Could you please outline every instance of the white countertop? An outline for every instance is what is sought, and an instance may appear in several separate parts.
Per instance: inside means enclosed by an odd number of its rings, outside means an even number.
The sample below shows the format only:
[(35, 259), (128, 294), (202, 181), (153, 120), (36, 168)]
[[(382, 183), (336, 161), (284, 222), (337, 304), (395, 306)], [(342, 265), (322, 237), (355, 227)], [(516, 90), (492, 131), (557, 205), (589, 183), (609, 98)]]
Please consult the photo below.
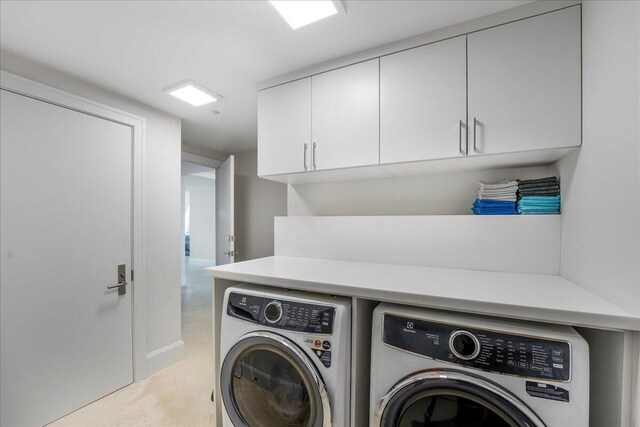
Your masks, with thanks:
[(495, 272), (405, 265), (290, 257), (275, 256), (243, 262), (207, 268), (205, 272), (216, 278), (296, 289), (352, 296), (362, 298), (505, 317), (610, 329), (640, 330), (640, 316), (625, 310), (566, 279), (553, 275)]

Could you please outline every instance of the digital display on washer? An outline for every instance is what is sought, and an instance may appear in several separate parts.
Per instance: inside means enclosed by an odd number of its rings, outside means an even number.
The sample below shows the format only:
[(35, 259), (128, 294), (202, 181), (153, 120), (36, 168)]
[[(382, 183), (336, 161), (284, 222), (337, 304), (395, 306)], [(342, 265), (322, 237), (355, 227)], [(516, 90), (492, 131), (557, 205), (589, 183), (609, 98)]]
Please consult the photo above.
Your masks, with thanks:
[(569, 343), (465, 327), (384, 314), (383, 341), (388, 345), (438, 360), (498, 373), (550, 380), (569, 381), (571, 356)]
[(332, 335), (336, 307), (327, 305), (305, 303), (283, 299), (276, 299), (233, 292), (229, 296), (227, 310), (228, 315), (274, 328), (309, 333)]

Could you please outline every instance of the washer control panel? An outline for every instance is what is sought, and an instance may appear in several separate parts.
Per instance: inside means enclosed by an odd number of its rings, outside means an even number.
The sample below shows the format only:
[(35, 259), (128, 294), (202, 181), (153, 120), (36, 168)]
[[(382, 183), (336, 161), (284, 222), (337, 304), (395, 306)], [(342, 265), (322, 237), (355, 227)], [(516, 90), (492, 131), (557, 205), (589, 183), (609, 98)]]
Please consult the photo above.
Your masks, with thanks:
[(571, 348), (568, 342), (551, 340), (446, 324), (403, 317), (385, 313), (383, 328), (383, 342), (394, 347), (434, 359), (497, 373), (549, 380), (570, 381)]
[(336, 309), (332, 305), (313, 304), (283, 299), (275, 299), (266, 297), (233, 292), (229, 294), (227, 309), (227, 314), (231, 316), (255, 323), (279, 329), (318, 334), (332, 334)]

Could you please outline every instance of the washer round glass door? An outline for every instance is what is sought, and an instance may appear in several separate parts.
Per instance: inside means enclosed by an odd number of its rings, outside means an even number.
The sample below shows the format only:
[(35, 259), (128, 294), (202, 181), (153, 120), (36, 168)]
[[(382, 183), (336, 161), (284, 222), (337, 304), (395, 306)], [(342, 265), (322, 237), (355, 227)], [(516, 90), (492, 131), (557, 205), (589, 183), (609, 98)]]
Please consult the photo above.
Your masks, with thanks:
[(481, 377), (457, 371), (435, 370), (417, 373), (399, 382), (381, 400), (376, 406), (373, 425), (384, 427), (544, 427), (544, 423), (522, 401), (502, 387)]
[(280, 335), (267, 332), (253, 332), (242, 337), (228, 352), (222, 365), (220, 381), (224, 405), (233, 424), (239, 427), (322, 427), (330, 424), (331, 417), (327, 390), (317, 370), (303, 351), (293, 343)]

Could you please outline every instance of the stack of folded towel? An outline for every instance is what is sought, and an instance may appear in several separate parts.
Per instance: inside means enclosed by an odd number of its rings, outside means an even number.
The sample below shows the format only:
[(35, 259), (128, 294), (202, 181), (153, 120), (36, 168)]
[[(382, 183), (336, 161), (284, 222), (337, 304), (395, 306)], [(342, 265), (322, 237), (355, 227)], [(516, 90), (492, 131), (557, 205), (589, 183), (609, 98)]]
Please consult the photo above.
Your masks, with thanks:
[(473, 205), (472, 212), (477, 215), (509, 215), (516, 214), (516, 205), (518, 185), (518, 181), (511, 181), (506, 180), (495, 184), (488, 184), (483, 182), (479, 182), (478, 196)]
[(518, 214), (556, 214), (560, 213), (560, 190), (558, 178), (554, 176), (540, 179), (518, 181), (518, 200), (516, 205)]

